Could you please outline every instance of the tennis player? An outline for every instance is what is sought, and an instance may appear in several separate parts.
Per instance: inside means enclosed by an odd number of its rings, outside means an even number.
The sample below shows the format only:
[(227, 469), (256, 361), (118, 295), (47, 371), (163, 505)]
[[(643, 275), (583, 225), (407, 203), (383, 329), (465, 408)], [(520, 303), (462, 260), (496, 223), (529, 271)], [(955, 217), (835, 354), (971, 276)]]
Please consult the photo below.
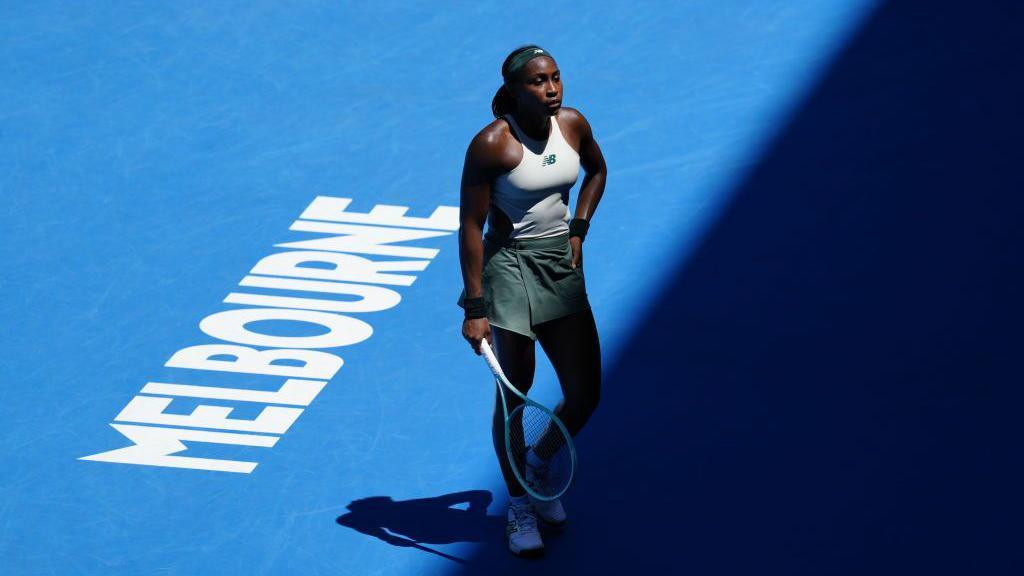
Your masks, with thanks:
[[(556, 371), (564, 397), (554, 411), (574, 437), (598, 405), (601, 374), (599, 338), (585, 287), (582, 246), (605, 185), (607, 168), (588, 121), (578, 110), (562, 107), (563, 86), (559, 68), (550, 53), (535, 45), (526, 45), (511, 52), (502, 65), (503, 82), (491, 104), (495, 119), (475, 136), (468, 147), (462, 174), (459, 243), (464, 288), (458, 302), (465, 312), (462, 333), (478, 355), (482, 338), (489, 341), (507, 378), (524, 395), (532, 385), (535, 368), (535, 343), (537, 339)], [(506, 533), (510, 552), (520, 556), (543, 555), (543, 544), (538, 527), (538, 516), (548, 526), (561, 528), (568, 518), (560, 501), (533, 500), (517, 482), (506, 456), (503, 412), (496, 392), (492, 433), (494, 447), (510, 497)], [(571, 218), (569, 192), (577, 180), (581, 165), (586, 173), (576, 205), (575, 216)], [(531, 453), (532, 465), (544, 465)]]

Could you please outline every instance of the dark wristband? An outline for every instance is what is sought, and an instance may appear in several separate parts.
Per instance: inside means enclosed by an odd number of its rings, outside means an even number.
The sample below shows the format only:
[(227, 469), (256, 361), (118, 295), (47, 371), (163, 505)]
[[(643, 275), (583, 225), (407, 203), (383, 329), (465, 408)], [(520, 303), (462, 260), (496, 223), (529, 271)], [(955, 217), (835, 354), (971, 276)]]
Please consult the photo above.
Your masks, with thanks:
[(569, 223), (569, 237), (577, 236), (580, 237), (581, 241), (585, 240), (585, 237), (589, 228), (589, 221), (582, 218), (572, 218)]
[(463, 305), (465, 312), (465, 318), (470, 319), (483, 318), (487, 316), (486, 311), (486, 306), (484, 298), (480, 297), (464, 298)]

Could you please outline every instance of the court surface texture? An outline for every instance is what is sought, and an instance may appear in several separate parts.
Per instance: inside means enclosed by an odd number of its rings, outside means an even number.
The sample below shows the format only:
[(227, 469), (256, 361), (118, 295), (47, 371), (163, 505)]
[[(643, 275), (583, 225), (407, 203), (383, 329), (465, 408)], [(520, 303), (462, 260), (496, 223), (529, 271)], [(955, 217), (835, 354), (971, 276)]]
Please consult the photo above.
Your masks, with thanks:
[[(1024, 222), (1019, 2), (719, 1), (689, 2), (87, 2), (19, 2), (0, 6), (0, 306), (4, 326), (0, 334), (0, 574), (63, 575), (781, 574), (1022, 574), (1020, 426)], [(586, 280), (604, 356), (601, 404), (577, 440), (579, 475), (564, 499), (570, 526), (546, 537), (547, 557), (529, 562), (510, 556), (503, 541), (507, 498), (489, 438), (495, 387), (487, 367), (462, 338), (457, 234), (460, 174), (467, 144), (487, 122), (505, 55), (528, 42), (552, 52), (564, 76), (565, 104), (587, 115), (608, 164), (608, 181), (585, 244)], [(533, 396), (553, 406), (560, 388), (540, 348)], [(323, 262), (299, 261), (308, 252), (323, 253)]]

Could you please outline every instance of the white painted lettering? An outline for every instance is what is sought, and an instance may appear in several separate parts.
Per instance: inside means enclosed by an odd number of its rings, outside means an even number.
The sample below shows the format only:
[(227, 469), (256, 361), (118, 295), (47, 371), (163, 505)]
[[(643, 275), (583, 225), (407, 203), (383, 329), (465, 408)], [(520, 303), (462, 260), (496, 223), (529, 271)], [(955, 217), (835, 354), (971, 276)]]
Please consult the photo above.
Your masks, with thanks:
[(181, 396), (227, 400), (233, 400), (271, 404), (282, 404), (302, 406), (308, 406), (326, 385), (325, 381), (313, 380), (289, 379), (276, 391), (265, 391), (246, 389), (176, 384), (172, 383), (149, 382), (142, 388), (141, 393), (157, 395)]
[(324, 293), (359, 296), (359, 300), (343, 300), (350, 308), (344, 311), (351, 312), (374, 312), (389, 309), (398, 305), (401, 300), (401, 294), (393, 289), (373, 285), (274, 277), (254, 276), (247, 276), (238, 284), (241, 286)]
[(297, 249), (316, 250), (432, 259), (438, 254), (439, 249), (404, 246), (385, 246), (381, 244), (416, 240), (450, 235), (450, 232), (409, 229), (307, 221), (298, 220), (289, 228), (294, 231), (319, 232), (344, 235), (279, 244), (274, 246)]
[(333, 300), (249, 294), (232, 292), (224, 299), (225, 303), (259, 306), (265, 306), (294, 309), (315, 310), (333, 312), (359, 312), (363, 302), (349, 302)]
[(274, 434), (284, 434), (303, 411), (303, 409), (272, 406), (264, 408), (255, 420), (233, 419), (228, 417), (234, 408), (221, 406), (199, 405), (189, 415), (169, 414), (162, 412), (174, 399), (166, 397), (135, 396), (115, 418), (115, 421), (149, 424), (205, 428)]
[(279, 438), (275, 436), (265, 436), (157, 427), (116, 424), (111, 423), (112, 427), (134, 443), (130, 446), (79, 458), (85, 460), (114, 463), (157, 466), (241, 473), (251, 473), (258, 465), (254, 462), (179, 456), (170, 456), (187, 449), (183, 441), (265, 447), (273, 447)]
[(306, 219), (381, 225), (386, 226), (397, 226), (455, 231), (459, 229), (459, 207), (449, 206), (438, 206), (429, 218), (420, 218), (404, 216), (409, 208), (402, 206), (377, 204), (369, 213), (345, 212), (352, 200), (348, 198), (318, 196), (306, 209), (299, 218)]
[[(255, 308), (222, 311), (205, 317), (199, 324), (200, 330), (210, 336), (221, 340), (243, 344), (280, 348), (331, 348), (351, 345), (365, 340), (371, 336), (373, 331), (372, 327), (364, 321), (342, 315), (316, 311), (273, 308)], [(303, 322), (327, 328), (328, 333), (312, 336), (275, 336), (252, 331), (245, 326), (250, 323), (269, 320), (283, 320)]]
[[(326, 352), (309, 350), (275, 349), (261, 351), (245, 346), (218, 344), (192, 346), (181, 349), (166, 362), (166, 367), (212, 371), (217, 371), (330, 380), (344, 364), (342, 358)], [(281, 361), (298, 361), (304, 363), (300, 366), (274, 364)], [(226, 355), (230, 360), (215, 359)]]
[[(269, 255), (261, 259), (252, 269), (250, 273), (273, 276), (281, 276), (327, 280), (346, 281), (408, 286), (414, 283), (416, 276), (402, 274), (386, 274), (382, 272), (409, 271), (421, 271), (427, 268), (429, 260), (374, 261), (361, 257), (342, 253), (318, 251), (291, 251)], [(308, 264), (328, 264), (332, 266), (328, 269), (310, 266)]]
[[(347, 346), (367, 340), (374, 333), (371, 324), (341, 313), (372, 313), (396, 307), (403, 295), (388, 286), (411, 286), (439, 252), (439, 248), (398, 245), (450, 235), (460, 227), (459, 206), (438, 206), (428, 218), (406, 216), (407, 206), (377, 205), (367, 213), (349, 212), (350, 198), (317, 196), (291, 225), (291, 230), (329, 235), (275, 245), (288, 251), (271, 254), (259, 260), (238, 284), (245, 287), (327, 294), (336, 297), (306, 298), (289, 295), (230, 292), (223, 302), (249, 307), (215, 312), (199, 321), (199, 330), (221, 342), (184, 347), (173, 354), (165, 364), (168, 368), (286, 377), (277, 390), (259, 390), (238, 386), (207, 386), (149, 381), (123, 408), (110, 425), (134, 444), (80, 458), (82, 460), (251, 474), (257, 462), (175, 455), (190, 448), (184, 442), (263, 447), (272, 447), (343, 366), (340, 356), (315, 349)], [(174, 400), (187, 398), (266, 404), (255, 419), (229, 418), (234, 407), (199, 404), (188, 415), (164, 412)], [(288, 321), (310, 324), (312, 336), (277, 336), (275, 328)], [(355, 254), (400, 258), (378, 262)]]

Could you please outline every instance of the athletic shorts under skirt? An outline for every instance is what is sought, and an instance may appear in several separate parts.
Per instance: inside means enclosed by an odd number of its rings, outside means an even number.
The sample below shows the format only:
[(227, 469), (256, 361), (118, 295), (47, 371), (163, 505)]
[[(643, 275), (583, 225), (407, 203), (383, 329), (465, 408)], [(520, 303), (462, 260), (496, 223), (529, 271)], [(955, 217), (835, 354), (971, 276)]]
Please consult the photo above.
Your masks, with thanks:
[[(532, 326), (590, 308), (590, 304), (586, 293), (583, 267), (571, 268), (572, 250), (567, 232), (553, 237), (517, 239), (498, 239), (485, 235), (483, 239), (484, 252), (482, 278), (482, 286), (488, 321), (492, 325), (537, 339)], [(463, 289), (458, 301), (459, 306), (463, 305), (465, 294)]]

